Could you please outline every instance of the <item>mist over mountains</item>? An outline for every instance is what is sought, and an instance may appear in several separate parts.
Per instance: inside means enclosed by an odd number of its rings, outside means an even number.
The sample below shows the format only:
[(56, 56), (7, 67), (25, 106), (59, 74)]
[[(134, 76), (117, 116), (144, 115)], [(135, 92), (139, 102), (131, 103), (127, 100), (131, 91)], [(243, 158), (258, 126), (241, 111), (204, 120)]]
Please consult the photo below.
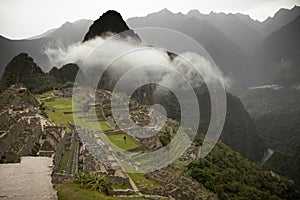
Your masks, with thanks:
[[(165, 9), (158, 12), (150, 14), (145, 17), (137, 17), (128, 19), (127, 22), (129, 27), (133, 28), (152, 26), (175, 29), (186, 34), (194, 39), (198, 42), (205, 48), (215, 61), (224, 74), (232, 79), (233, 83), (230, 91), (235, 94), (239, 94), (252, 85), (270, 78), (270, 72), (274, 73), (273, 67), (272, 52), (280, 51), (279, 45), (275, 48), (267, 44), (273, 38), (269, 38), (274, 31), (280, 31), (280, 28), (290, 23), (299, 16), (300, 8), (296, 6), (292, 10), (283, 9), (279, 10), (273, 17), (270, 17), (263, 22), (255, 21), (246, 15), (240, 14), (229, 14), (219, 13), (201, 14), (198, 10), (193, 10), (185, 15), (180, 13), (173, 13)], [(0, 75), (10, 59), (18, 53), (27, 52), (34, 57), (38, 65), (42, 67), (45, 71), (49, 71), (52, 67), (47, 57), (44, 53), (45, 49), (55, 43), (60, 43), (64, 45), (69, 45), (83, 40), (87, 31), (92, 22), (91, 20), (79, 20), (73, 23), (68, 22), (56, 29), (52, 29), (38, 36), (32, 37), (27, 40), (12, 40), (2, 37), (0, 39), (1, 48)], [(276, 40), (276, 44), (280, 44), (281, 40), (286, 40), (286, 37), (280, 37)], [(264, 56), (270, 52), (271, 56)], [(291, 25), (295, 27), (297, 22)]]

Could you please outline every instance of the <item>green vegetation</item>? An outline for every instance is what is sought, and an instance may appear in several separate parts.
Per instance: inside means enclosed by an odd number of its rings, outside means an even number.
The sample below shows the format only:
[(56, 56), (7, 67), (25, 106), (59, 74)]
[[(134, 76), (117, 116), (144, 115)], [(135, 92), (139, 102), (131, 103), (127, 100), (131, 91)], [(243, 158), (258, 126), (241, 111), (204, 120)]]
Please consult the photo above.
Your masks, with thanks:
[[(129, 150), (134, 149), (139, 147), (139, 145), (128, 135), (124, 133), (125, 134), (108, 134), (106, 135), (109, 140), (115, 145), (121, 149), (125, 150)], [(124, 137), (126, 137), (126, 143), (125, 145)]]
[(110, 126), (104, 121), (99, 121), (100, 126), (103, 131), (105, 131), (112, 130)]
[(256, 125), (259, 129), (263, 138), (267, 141), (268, 147), (275, 151), (282, 152), (282, 153), (291, 154), (295, 153), (300, 142), (300, 114), (300, 90), (293, 89), (289, 86), (283, 86), (283, 88), (275, 90), (276, 89), (259, 89), (249, 90), (244, 94), (241, 97), (249, 113), (253, 119)]
[(54, 98), (53, 101), (50, 101), (46, 102), (47, 106), (51, 108), (58, 109), (64, 109), (66, 111), (71, 111), (72, 109), (72, 100), (68, 98)]
[[(73, 116), (77, 124), (77, 125), (88, 128), (89, 129), (93, 130), (97, 130), (101, 129), (103, 131), (108, 131), (112, 130), (110, 126), (104, 121), (99, 121), (99, 119), (94, 121), (88, 121), (81, 117), (84, 117), (84, 113), (80, 113), (78, 114), (74, 114)], [(90, 113), (85, 114), (88, 116), (91, 116)]]
[(219, 142), (212, 151), (204, 158), (196, 160), (189, 164), (189, 166), (187, 174), (197, 180), (210, 190), (216, 193), (222, 199), (299, 199), (300, 195), (297, 191), (294, 184), (283, 177), (276, 176), (266, 171), (262, 171), (257, 168), (256, 165), (242, 158), (240, 154), (232, 151), (227, 146), (220, 142)]
[(107, 181), (106, 177), (102, 174), (94, 172), (91, 172), (87, 174), (81, 173), (77, 176), (75, 182), (79, 184), (83, 188), (89, 189), (93, 191), (98, 191), (107, 195), (110, 196), (113, 194), (113, 191), (111, 183)]
[(300, 90), (293, 89), (291, 86), (281, 83), (282, 88), (278, 89), (257, 89), (249, 90), (241, 96), (241, 98), (253, 120), (260, 131), (261, 135), (265, 140), (269, 148), (275, 151), (271, 158), (265, 164), (266, 169), (272, 170), (282, 175), (289, 177), (299, 184), (300, 184), (300, 178), (299, 176), (300, 172), (299, 155), (300, 155), (298, 147), (300, 143)]
[(58, 200), (143, 200), (146, 198), (138, 197), (115, 197), (107, 196), (104, 194), (97, 191), (93, 191), (85, 188), (80, 187), (80, 185), (75, 183), (65, 183), (54, 186), (58, 193)]
[(285, 176), (294, 180), (296, 184), (300, 185), (300, 146), (299, 144), (297, 152), (293, 155), (287, 155), (279, 152), (275, 152), (262, 167), (266, 170), (272, 170), (275, 172)]
[(131, 185), (128, 183), (126, 183), (122, 185), (116, 184), (112, 184), (112, 188), (115, 189), (132, 189)]
[[(226, 117), (224, 127), (221, 136), (222, 141), (227, 145), (231, 147), (235, 151), (241, 153), (244, 157), (254, 162), (259, 162), (262, 158), (266, 149), (266, 144), (260, 136), (258, 131), (255, 125), (246, 110), (239, 98), (238, 98), (228, 93), (226, 95), (227, 100), (227, 104)], [(208, 128), (209, 123), (211, 118), (211, 101), (209, 92), (207, 92), (205, 88), (196, 88), (195, 91), (199, 102), (200, 118), (198, 133), (206, 133)], [(159, 99), (161, 99), (161, 104), (166, 110), (168, 118), (171, 118), (180, 121), (181, 119), (181, 110), (180, 106), (176, 97), (173, 93), (164, 93)], [(193, 113), (196, 113), (192, 110), (187, 113), (190, 113), (186, 120), (194, 119)], [(166, 135), (165, 138), (160, 138), (164, 144), (168, 143), (170, 137)]]
[(117, 198), (106, 196), (105, 194), (101, 193), (98, 191), (92, 191), (88, 189), (80, 187), (80, 185), (75, 183), (66, 183), (58, 185), (54, 188), (58, 191), (58, 199), (61, 200), (100, 200), (98, 199), (105, 200), (114, 200)]
[(67, 123), (68, 122), (74, 123), (73, 116), (72, 114), (64, 114), (64, 112), (68, 111), (72, 111), (72, 100), (68, 98), (53, 98), (53, 100), (51, 101), (44, 101), (45, 111), (47, 115), (55, 124), (60, 125), (64, 127), (68, 128)]
[(139, 189), (144, 188), (148, 188), (146, 189), (151, 190), (162, 187), (162, 185), (153, 180), (145, 178), (142, 173), (128, 173), (128, 174), (130, 177), (135, 183)]
[(58, 172), (65, 172), (67, 167), (68, 160), (70, 155), (70, 150), (65, 150), (62, 157), (61, 158), (58, 168)]
[(171, 134), (171, 130), (169, 130), (175, 127), (171, 127), (165, 126), (165, 133), (159, 136), (159, 139), (163, 146), (165, 146), (170, 143), (172, 139), (172, 138), (175, 136)]

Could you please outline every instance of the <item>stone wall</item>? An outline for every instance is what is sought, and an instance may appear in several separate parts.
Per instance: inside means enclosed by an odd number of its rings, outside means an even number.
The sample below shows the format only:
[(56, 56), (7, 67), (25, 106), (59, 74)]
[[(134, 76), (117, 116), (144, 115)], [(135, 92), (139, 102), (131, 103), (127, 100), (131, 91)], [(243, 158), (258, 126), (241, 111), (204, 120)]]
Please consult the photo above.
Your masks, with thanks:
[(65, 133), (61, 141), (58, 145), (54, 156), (54, 171), (57, 171), (61, 158), (64, 152), (66, 141), (70, 138), (70, 134), (66, 133)]
[[(17, 123), (6, 133), (11, 135), (11, 141), (10, 145), (6, 145), (7, 149), (3, 154), (1, 162), (19, 162), (21, 157), (24, 156), (34, 156), (38, 150), (38, 144), (40, 136), (42, 132), (42, 130), (39, 119), (35, 118), (23, 118), (20, 120), (24, 123)], [(19, 133), (18, 136), (14, 134)], [(9, 133), (14, 133), (12, 134)]]
[(10, 149), (12, 144), (15, 142), (16, 138), (17, 138), (24, 132), (26, 125), (25, 120), (21, 119), (20, 119), (13, 125), (12, 125), (10, 129), (5, 133), (0, 136), (0, 153), (1, 159), (5, 152), (6, 152)]
[(5, 112), (0, 113), (0, 130), (5, 130), (9, 127), (6, 126), (9, 124), (9, 120), (10, 116), (8, 111), (3, 111)]
[(106, 169), (105, 165), (100, 162), (91, 154), (86, 150), (85, 149), (82, 153), (83, 157), (83, 171), (84, 173), (88, 173), (92, 171), (99, 171), (105, 173), (107, 173), (107, 169)]
[(32, 121), (35, 121), (27, 125), (25, 130), (30, 133), (30, 136), (24, 146), (20, 154), (20, 156), (36, 155), (36, 154), (38, 150), (35, 145), (36, 144), (39, 142), (39, 139), (42, 133), (42, 129), (41, 124), (40, 124), (38, 119), (34, 118), (32, 118)]
[(18, 113), (16, 113), (10, 114), (8, 110), (6, 111), (5, 111), (1, 113), (0, 114), (0, 131), (5, 131), (9, 130), (10, 127), (20, 119), (21, 115)]
[(148, 173), (144, 175), (144, 177), (150, 179), (154, 180), (162, 185), (162, 188), (158, 188), (154, 190), (149, 190), (146, 186), (145, 188), (141, 188), (141, 192), (152, 195), (162, 195), (172, 197), (176, 199), (182, 200), (189, 199), (207, 199), (214, 200), (218, 199), (217, 195), (206, 189), (202, 184), (195, 180), (190, 177), (184, 176), (184, 169), (177, 168), (172, 166), (168, 166), (170, 167), (166, 168)]
[(112, 175), (108, 175), (107, 178), (107, 180), (111, 183), (119, 185), (124, 185), (128, 183), (129, 183), (129, 178), (127, 177), (128, 178)]
[(121, 176), (116, 175), (116, 170), (109, 168), (108, 168), (91, 154), (86, 150), (84, 150), (83, 155), (83, 172), (86, 173), (92, 172), (94, 171), (99, 172), (107, 176), (108, 181), (114, 184), (120, 185), (129, 184), (129, 177)]
[(40, 151), (51, 151), (55, 152), (57, 149), (59, 145), (62, 140), (62, 129), (58, 127), (54, 126), (49, 126), (51, 127), (46, 127), (44, 128), (44, 132), (42, 136), (42, 140), (40, 141), (41, 145)]
[[(70, 153), (67, 165), (66, 172), (70, 174), (74, 173), (73, 172), (72, 168), (73, 166), (73, 161), (74, 159), (79, 160), (77, 159), (73, 156), (77, 156), (79, 155), (75, 155), (75, 140), (76, 142), (75, 132), (72, 133), (71, 141), (70, 152), (72, 153)], [(75, 165), (78, 165), (78, 161), (77, 164), (75, 161)]]
[(69, 182), (74, 180), (74, 176), (72, 174), (68, 174), (55, 172), (52, 175), (52, 183), (55, 184), (61, 184), (65, 182)]
[(156, 136), (151, 136), (153, 137), (143, 138), (138, 138), (139, 142), (138, 142), (142, 147), (144, 150), (149, 151), (154, 151), (162, 147), (163, 146), (160, 141), (158, 137)]

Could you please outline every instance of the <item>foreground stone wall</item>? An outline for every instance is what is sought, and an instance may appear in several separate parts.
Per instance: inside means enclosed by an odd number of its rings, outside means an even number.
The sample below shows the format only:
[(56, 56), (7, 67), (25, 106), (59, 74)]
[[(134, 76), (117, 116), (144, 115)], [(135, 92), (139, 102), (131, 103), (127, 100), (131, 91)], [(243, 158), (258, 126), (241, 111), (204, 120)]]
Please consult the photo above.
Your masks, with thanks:
[(56, 185), (57, 184), (61, 184), (65, 182), (70, 182), (74, 180), (74, 176), (71, 174), (62, 173), (54, 172), (52, 175), (52, 183)]
[(0, 130), (5, 130), (10, 127), (8, 125), (9, 123), (10, 116), (8, 111), (3, 111), (5, 112), (0, 113)]
[(39, 146), (37, 145), (39, 141), (40, 135), (42, 134), (42, 130), (40, 122), (38, 118), (21, 118), (19, 123), (14, 124), (14, 125), (6, 134), (11, 137), (6, 137), (9, 138), (11, 143), (9, 145), (7, 144), (2, 156), (1, 162), (19, 162), (22, 155), (23, 156), (32, 156), (36, 155)]
[(119, 185), (124, 185), (128, 183), (129, 183), (129, 178), (112, 175), (108, 175), (107, 178), (107, 180), (111, 183)]
[(10, 129), (2, 135), (0, 137), (0, 153), (1, 159), (5, 153), (6, 152), (10, 149), (12, 145), (15, 141), (25, 130), (26, 124), (25, 120), (21, 119), (20, 119), (13, 125), (12, 125)]
[(38, 143), (39, 143), (39, 139), (42, 133), (42, 128), (39, 119), (35, 118), (32, 118), (30, 124), (27, 123), (26, 129), (25, 130), (30, 133), (30, 136), (24, 146), (20, 154), (20, 156), (36, 155), (38, 149), (35, 149), (39, 146), (34, 145)]

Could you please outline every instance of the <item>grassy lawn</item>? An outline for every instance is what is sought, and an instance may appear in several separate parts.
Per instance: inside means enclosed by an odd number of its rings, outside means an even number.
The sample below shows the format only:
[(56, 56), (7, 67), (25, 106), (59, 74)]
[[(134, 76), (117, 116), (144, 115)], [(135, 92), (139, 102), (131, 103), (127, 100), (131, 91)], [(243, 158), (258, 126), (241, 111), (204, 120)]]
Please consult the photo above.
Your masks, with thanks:
[(66, 171), (68, 160), (70, 154), (70, 150), (65, 150), (60, 162), (58, 167), (58, 171), (61, 172)]
[[(91, 122), (85, 121), (87, 120), (82, 118), (80, 119), (77, 117), (79, 116), (75, 114), (74, 117), (77, 124), (77, 125), (88, 128), (88, 129), (100, 131), (102, 130), (103, 131), (107, 131), (112, 130), (110, 126), (104, 121), (95, 121)], [(98, 129), (102, 128), (101, 129), (101, 130)]]
[[(124, 133), (125, 134), (108, 134), (106, 135), (109, 140), (115, 145), (120, 148), (124, 150), (129, 150), (139, 147), (139, 145), (128, 135)], [(125, 135), (126, 137), (126, 145), (123, 139)]]
[[(72, 114), (65, 114), (62, 112), (68, 111), (72, 111), (72, 100), (68, 98), (54, 98), (54, 100), (52, 101), (44, 101), (47, 108), (46, 112), (49, 117), (55, 124), (60, 125), (64, 127), (68, 128), (67, 123), (68, 122), (74, 123), (73, 116)], [(55, 109), (52, 111), (47, 109)]]
[(48, 91), (48, 92), (41, 94), (35, 96), (40, 99), (42, 101), (48, 98), (54, 97), (52, 95), (52, 91)]
[(138, 188), (146, 187), (147, 189), (152, 190), (156, 188), (162, 187), (162, 185), (153, 180), (145, 178), (142, 173), (128, 173), (128, 174), (130, 177), (135, 183)]
[(55, 187), (55, 188), (58, 192), (58, 200), (142, 200), (146, 198), (136, 197), (113, 197), (107, 196), (97, 191), (93, 191), (86, 189), (81, 188), (78, 184), (72, 183), (63, 183), (65, 184), (60, 184)]
[(51, 101), (45, 102), (47, 106), (55, 109), (64, 109), (66, 111), (71, 111), (72, 109), (72, 100), (68, 98), (54, 98), (54, 101)]
[(104, 121), (99, 121), (100, 126), (103, 131), (105, 131), (112, 130), (110, 126)]
[(113, 200), (117, 199), (113, 197), (109, 197), (99, 192), (81, 188), (78, 184), (72, 183), (65, 183), (63, 184), (58, 185), (54, 188), (58, 191), (58, 199), (61, 200), (100, 200), (98, 199), (105, 200)]

